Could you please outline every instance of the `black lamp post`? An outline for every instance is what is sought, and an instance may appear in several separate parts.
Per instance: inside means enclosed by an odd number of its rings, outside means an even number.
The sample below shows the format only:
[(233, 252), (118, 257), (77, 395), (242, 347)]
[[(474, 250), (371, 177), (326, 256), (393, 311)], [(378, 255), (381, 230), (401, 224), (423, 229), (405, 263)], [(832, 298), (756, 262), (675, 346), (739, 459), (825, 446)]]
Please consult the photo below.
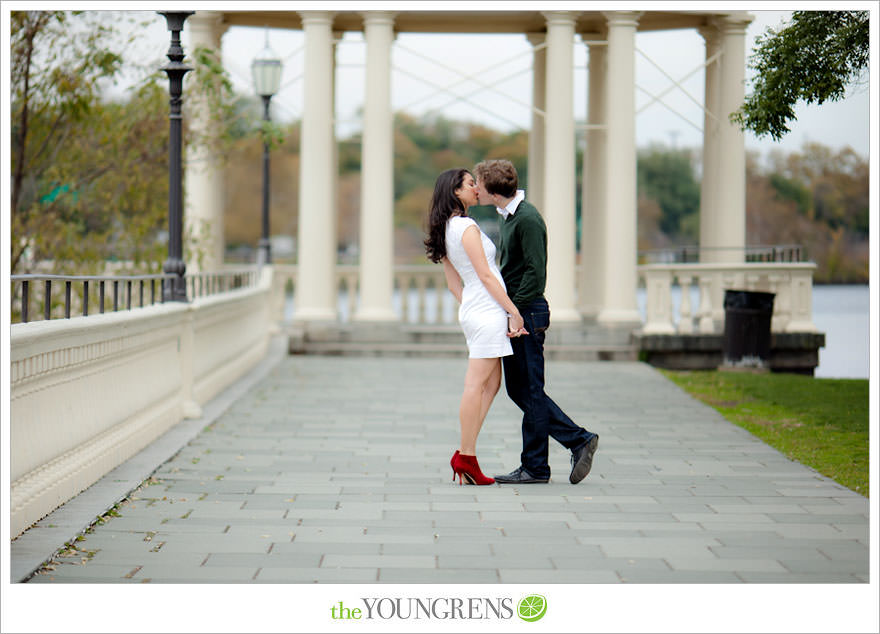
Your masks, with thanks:
[(164, 286), (163, 301), (188, 301), (184, 276), (186, 268), (183, 258), (182, 239), (183, 216), (182, 193), (182, 87), (184, 75), (192, 69), (183, 63), (184, 53), (180, 40), (180, 36), (185, 20), (195, 12), (158, 12), (166, 18), (168, 29), (172, 34), (170, 47), (167, 54), (170, 62), (161, 69), (167, 73), (170, 84), (170, 117), (169, 170), (169, 235), (168, 258), (163, 266), (163, 272), (177, 276)]
[[(262, 99), (264, 107), (264, 121), (270, 121), (270, 100), (279, 90), (282, 68), (282, 64), (269, 46), (267, 30), (266, 35), (265, 49), (252, 61), (252, 71), (255, 91)], [(258, 265), (271, 263), (271, 253), (269, 237), (269, 184), (270, 180), (269, 143), (264, 140), (263, 163), (262, 227), (262, 235), (259, 243), (258, 258)]]

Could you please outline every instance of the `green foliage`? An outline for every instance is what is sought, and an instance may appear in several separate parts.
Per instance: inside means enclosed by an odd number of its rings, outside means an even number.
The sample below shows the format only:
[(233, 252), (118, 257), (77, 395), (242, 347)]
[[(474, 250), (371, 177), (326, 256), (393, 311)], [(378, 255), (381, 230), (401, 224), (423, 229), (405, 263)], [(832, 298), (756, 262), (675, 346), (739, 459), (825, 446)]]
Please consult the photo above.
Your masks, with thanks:
[(802, 184), (775, 173), (769, 175), (771, 185), (776, 191), (777, 195), (780, 199), (793, 201), (797, 206), (798, 211), (802, 214), (806, 215), (811, 208), (812, 204), (810, 191)]
[[(11, 13), (11, 215), (12, 243), (11, 268), (14, 273), (31, 272), (40, 262), (51, 262), (51, 273), (103, 273), (108, 260), (126, 261), (137, 272), (158, 272), (168, 247), (162, 236), (168, 221), (168, 153), (169, 139), (167, 78), (158, 69), (157, 60), (146, 62), (124, 58), (127, 50), (143, 33), (133, 12), (20, 11)], [(281, 142), (280, 127), (260, 122), (254, 127), (253, 109), (237, 97), (215, 51), (197, 47), (190, 62), (195, 70), (184, 81), (185, 145), (197, 155), (203, 149), (224, 158), (235, 139), (256, 133), (273, 146)], [(105, 89), (118, 79), (123, 69), (133, 70), (141, 79), (119, 102), (104, 98)]]
[(869, 453), (868, 380), (823, 379), (791, 374), (759, 374), (724, 372), (678, 372), (664, 371), (665, 375), (693, 396), (714, 407), (729, 420), (749, 431), (789, 457), (813, 468), (843, 485), (867, 497), (869, 493)]
[(837, 150), (809, 142), (798, 152), (783, 154), (777, 151), (770, 154), (769, 165), (762, 167), (752, 157), (747, 163), (747, 243), (752, 244), (799, 244), (805, 247), (810, 259), (818, 264), (813, 280), (820, 283), (868, 283), (868, 246), (869, 166), (867, 161), (849, 148)]
[(787, 123), (795, 119), (794, 107), (798, 101), (821, 104), (826, 101), (836, 101), (844, 97), (847, 86), (859, 79), (867, 68), (869, 59), (869, 11), (794, 11), (789, 24), (778, 31), (771, 29), (756, 39), (756, 48), (748, 63), (757, 73), (753, 91), (747, 98), (741, 109), (731, 115), (730, 120), (762, 137), (769, 134), (776, 141), (789, 131)]
[(113, 252), (133, 261), (156, 259), (150, 235), (155, 236), (159, 214), (155, 194), (167, 189), (167, 183), (155, 189), (156, 160), (167, 155), (167, 133), (159, 131), (159, 111), (162, 101), (154, 84), (148, 81), (133, 94), (128, 105), (105, 103), (100, 96), (104, 87), (117, 77), (123, 66), (121, 52), (129, 42), (120, 35), (123, 20), (111, 13), (47, 12), (12, 12), (11, 47), (11, 131), (12, 178), (11, 207), (12, 248), (11, 267), (14, 272), (27, 271), (37, 260), (54, 259), (56, 271), (96, 272), (99, 262), (107, 258), (114, 242)]
[(655, 200), (663, 213), (659, 225), (664, 234), (693, 243), (698, 237), (698, 217), (700, 197), (700, 187), (695, 178), (693, 166), (689, 152), (685, 150), (671, 150), (656, 145), (639, 152), (637, 163), (637, 182), (639, 196)]

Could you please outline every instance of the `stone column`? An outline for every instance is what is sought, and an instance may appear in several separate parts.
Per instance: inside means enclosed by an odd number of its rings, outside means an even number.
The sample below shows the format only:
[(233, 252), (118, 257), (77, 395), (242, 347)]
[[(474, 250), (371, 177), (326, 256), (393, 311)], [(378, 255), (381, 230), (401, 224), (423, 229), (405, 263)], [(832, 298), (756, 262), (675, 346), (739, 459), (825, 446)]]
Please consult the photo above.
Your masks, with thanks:
[(355, 318), (362, 321), (384, 322), (397, 321), (392, 302), (394, 278), (393, 273), (393, 123), (391, 104), (391, 52), (393, 40), (394, 13), (386, 12), (364, 12), (364, 32), (366, 43), (366, 75), (362, 141), (360, 251), (360, 304)]
[(543, 207), (541, 211), (547, 224), (548, 254), (546, 293), (554, 322), (580, 322), (581, 318), (575, 307), (575, 132), (573, 106), (573, 52), (575, 13), (562, 11), (543, 12), (547, 23), (546, 82), (545, 146)]
[(319, 11), (305, 11), (301, 13), (305, 42), (304, 104), (301, 130), (299, 216), (298, 261), (294, 320), (303, 321), (333, 321), (337, 315), (337, 293), (335, 273), (336, 257), (336, 214), (333, 206), (334, 164), (333, 94), (332, 13)]
[(720, 33), (721, 58), (719, 84), (719, 122), (717, 172), (717, 198), (718, 212), (714, 217), (718, 223), (715, 234), (725, 241), (723, 246), (730, 248), (719, 255), (720, 261), (733, 262), (744, 262), (746, 222), (745, 183), (745, 149), (744, 134), (736, 124), (730, 122), (729, 115), (740, 107), (744, 101), (745, 59), (745, 42), (746, 30), (753, 17), (746, 13), (737, 12), (715, 20)]
[(586, 132), (586, 143), (582, 181), (581, 263), (578, 299), (578, 309), (585, 318), (594, 320), (601, 310), (604, 292), (605, 266), (605, 246), (603, 238), (605, 231), (605, 189), (606, 184), (605, 153), (606, 130), (605, 97), (607, 78), (607, 42), (601, 34), (585, 34), (581, 37), (588, 47), (588, 105), (587, 122), (589, 126), (604, 126), (600, 128), (589, 127)]
[[(224, 259), (224, 221), (225, 181), (221, 161), (200, 143), (187, 148), (185, 161), (184, 184), (184, 253), (187, 274), (202, 271), (218, 271), (222, 266)], [(221, 57), (221, 38), (227, 27), (222, 24), (222, 14), (214, 11), (199, 11), (188, 18), (184, 32), (189, 35), (188, 57), (193, 58), (196, 48), (202, 47), (214, 50)], [(204, 98), (195, 95), (185, 98), (185, 119), (198, 137), (206, 137), (211, 134), (214, 123), (210, 119)], [(254, 207), (255, 218), (259, 216), (259, 208)]]
[[(718, 194), (718, 168), (720, 117), (719, 102), (720, 75), (719, 70), (720, 60), (716, 60), (705, 67), (704, 119), (701, 188), (699, 217), (700, 241), (700, 262), (717, 262), (720, 252), (716, 248), (724, 245), (724, 236), (718, 234), (719, 221), (718, 216), (720, 212)], [(709, 25), (698, 29), (705, 41), (707, 63), (719, 50), (719, 35), (717, 27)]]
[[(545, 91), (546, 87), (546, 48), (542, 46), (533, 51), (533, 90), (531, 128), (529, 134), (528, 161), (528, 174), (526, 190), (526, 198), (544, 213), (544, 193), (543, 178), (545, 150), (545, 117), (543, 113), (546, 107)], [(545, 41), (545, 35), (541, 33), (531, 33), (526, 35), (533, 48), (542, 45)]]
[(635, 117), (635, 38), (640, 12), (603, 12), (607, 20), (607, 89), (605, 95), (605, 107), (607, 128), (606, 145), (606, 168), (604, 246), (605, 275), (602, 306), (597, 318), (600, 323), (611, 326), (633, 326), (641, 323), (636, 301), (637, 279), (637, 227)]

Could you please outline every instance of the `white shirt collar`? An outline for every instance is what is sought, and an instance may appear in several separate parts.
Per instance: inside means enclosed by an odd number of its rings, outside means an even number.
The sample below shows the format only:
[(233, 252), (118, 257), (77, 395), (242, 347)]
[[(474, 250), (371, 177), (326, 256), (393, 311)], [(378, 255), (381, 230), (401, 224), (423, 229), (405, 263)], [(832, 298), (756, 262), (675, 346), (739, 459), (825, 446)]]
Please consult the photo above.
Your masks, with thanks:
[(525, 191), (521, 189), (518, 189), (514, 198), (509, 202), (507, 206), (503, 208), (499, 207), (496, 207), (497, 212), (502, 215), (505, 220), (510, 216), (514, 214), (520, 202), (524, 201), (525, 195)]

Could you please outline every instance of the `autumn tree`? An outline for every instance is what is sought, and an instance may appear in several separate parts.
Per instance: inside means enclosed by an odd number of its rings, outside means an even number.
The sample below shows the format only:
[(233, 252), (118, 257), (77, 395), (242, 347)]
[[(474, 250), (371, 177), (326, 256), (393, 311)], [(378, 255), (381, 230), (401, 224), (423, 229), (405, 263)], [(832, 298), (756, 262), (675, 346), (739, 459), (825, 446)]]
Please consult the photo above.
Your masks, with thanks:
[[(107, 259), (125, 260), (137, 271), (159, 272), (168, 247), (162, 237), (167, 225), (169, 132), (167, 78), (158, 70), (163, 61), (158, 52), (155, 60), (135, 60), (128, 52), (142, 33), (136, 12), (15, 11), (11, 13), (10, 79), (11, 91), (11, 270), (15, 273), (30, 272), (38, 262), (51, 261), (53, 273), (103, 273)], [(185, 101), (204, 103), (203, 113), (214, 123), (201, 128), (220, 132), (208, 136), (184, 122), (186, 148), (203, 147), (222, 157), (235, 139), (255, 131), (275, 143), (276, 130), (250, 121), (249, 111), (237, 108), (231, 86), (215, 52), (196, 48), (189, 63), (195, 68), (185, 82)], [(119, 80), (123, 70), (131, 70), (139, 79), (120, 97), (110, 100), (105, 89)]]
[(789, 130), (788, 123), (795, 119), (794, 108), (799, 101), (821, 104), (827, 101), (837, 101), (845, 96), (847, 87), (858, 81), (867, 69), (869, 58), (869, 11), (794, 11), (789, 23), (777, 31), (771, 28), (756, 38), (756, 48), (749, 61), (749, 67), (757, 72), (752, 92), (739, 110), (731, 115), (731, 120), (760, 137), (769, 135), (775, 140), (781, 139)]

